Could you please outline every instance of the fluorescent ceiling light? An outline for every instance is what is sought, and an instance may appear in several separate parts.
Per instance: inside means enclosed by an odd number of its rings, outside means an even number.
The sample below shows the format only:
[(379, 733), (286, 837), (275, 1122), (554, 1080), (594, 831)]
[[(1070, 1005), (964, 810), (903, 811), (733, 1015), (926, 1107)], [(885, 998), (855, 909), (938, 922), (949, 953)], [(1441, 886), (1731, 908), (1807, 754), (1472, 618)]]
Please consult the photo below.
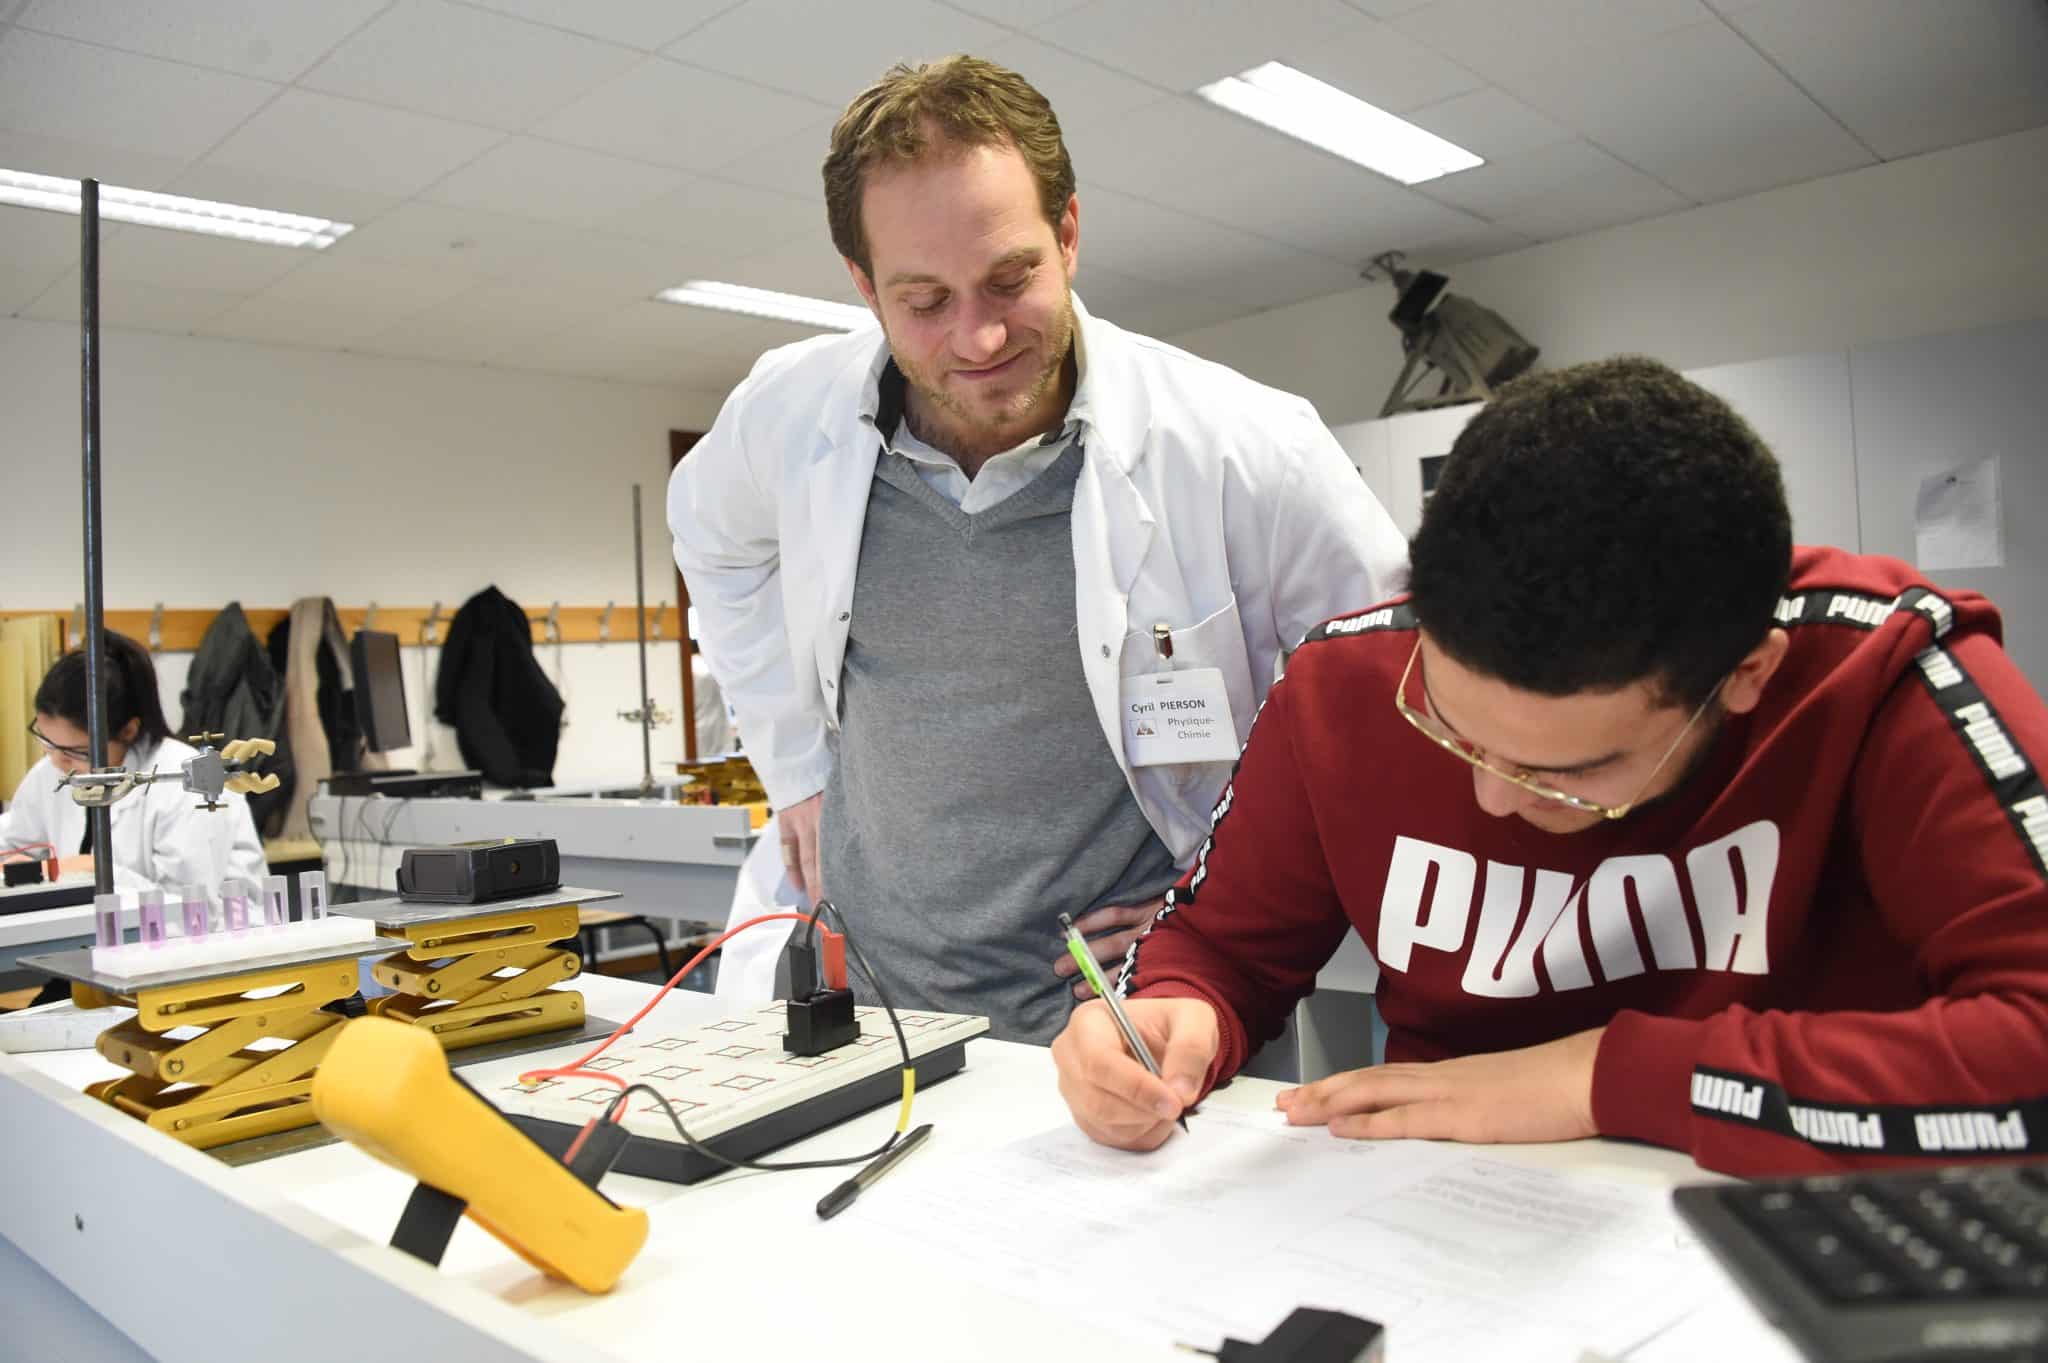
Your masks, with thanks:
[(1483, 158), (1303, 72), (1275, 61), (1197, 89), (1200, 98), (1406, 184), (1416, 184), (1483, 164)]
[[(99, 189), (99, 213), (102, 218), (135, 224), (222, 236), (273, 245), (324, 249), (354, 229), (352, 224), (225, 203), (104, 185)], [(81, 213), (80, 181), (0, 169), (0, 202), (73, 214)]]
[(662, 290), (654, 296), (657, 300), (797, 323), (827, 330), (854, 331), (873, 324), (873, 316), (865, 307), (715, 281), (691, 280), (678, 287)]

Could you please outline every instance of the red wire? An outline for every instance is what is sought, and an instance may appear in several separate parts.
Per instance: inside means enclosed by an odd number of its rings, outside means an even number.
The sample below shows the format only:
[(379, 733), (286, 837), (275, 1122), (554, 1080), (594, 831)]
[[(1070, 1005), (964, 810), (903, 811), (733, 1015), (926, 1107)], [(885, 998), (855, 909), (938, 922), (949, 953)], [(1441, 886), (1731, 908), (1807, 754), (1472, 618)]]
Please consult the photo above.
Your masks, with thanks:
[[(807, 913), (777, 912), (754, 917), (732, 926), (705, 946), (673, 975), (642, 1008), (588, 1053), (564, 1066), (525, 1072), (518, 1077), (521, 1084), (537, 1084), (547, 1079), (572, 1076), (600, 1079), (618, 1086), (622, 1092), (628, 1087), (624, 1081), (610, 1074), (581, 1069), (648, 1015), (677, 984), (723, 943), (744, 930), (768, 922), (786, 920), (806, 922), (813, 916)], [(614, 1115), (614, 1121), (624, 1114), (622, 1110)]]
[(56, 859), (56, 852), (53, 844), (46, 842), (27, 842), (11, 848), (0, 849), (0, 856), (7, 856), (26, 852), (32, 849), (41, 848), (49, 852), (51, 861)]

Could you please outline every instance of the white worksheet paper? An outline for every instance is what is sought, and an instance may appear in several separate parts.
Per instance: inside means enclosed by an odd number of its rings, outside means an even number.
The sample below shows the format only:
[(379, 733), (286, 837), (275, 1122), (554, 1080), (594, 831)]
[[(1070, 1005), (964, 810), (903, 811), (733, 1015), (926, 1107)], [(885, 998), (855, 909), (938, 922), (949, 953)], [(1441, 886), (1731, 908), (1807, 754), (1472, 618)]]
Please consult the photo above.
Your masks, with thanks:
[(1621, 1356), (1690, 1313), (1711, 1271), (1669, 1207), (1667, 1191), (1510, 1164), (1477, 1148), (1418, 1142), (1343, 1142), (1320, 1128), (1288, 1128), (1276, 1114), (1245, 1114), (1210, 1108), (1157, 1152), (1135, 1155), (1098, 1146), (1069, 1125), (997, 1148), (934, 1161), (912, 1178), (899, 1175), (860, 1201), (858, 1221), (878, 1252), (906, 1254), (1001, 1291), (1070, 1311), (1084, 1307), (1091, 1325), (1142, 1338), (1214, 1348), (1225, 1334), (1256, 1340), (1303, 1304), (1343, 1310), (1387, 1325), (1390, 1356), (1407, 1363), (1466, 1363), (1479, 1358), (1576, 1360), (1585, 1348)]

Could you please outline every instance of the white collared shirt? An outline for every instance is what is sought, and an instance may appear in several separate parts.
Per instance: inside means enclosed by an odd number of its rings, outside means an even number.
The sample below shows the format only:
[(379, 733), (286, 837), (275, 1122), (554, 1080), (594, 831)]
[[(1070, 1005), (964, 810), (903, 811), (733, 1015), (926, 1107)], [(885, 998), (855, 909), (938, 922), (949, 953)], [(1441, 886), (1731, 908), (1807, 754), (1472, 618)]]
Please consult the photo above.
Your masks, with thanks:
[(1034, 436), (1016, 447), (989, 457), (971, 480), (953, 458), (910, 433), (907, 422), (900, 424), (890, 449), (912, 463), (923, 482), (966, 514), (975, 514), (1001, 503), (1050, 467), (1078, 435), (1078, 423), (1069, 423), (1059, 431), (1043, 437)]

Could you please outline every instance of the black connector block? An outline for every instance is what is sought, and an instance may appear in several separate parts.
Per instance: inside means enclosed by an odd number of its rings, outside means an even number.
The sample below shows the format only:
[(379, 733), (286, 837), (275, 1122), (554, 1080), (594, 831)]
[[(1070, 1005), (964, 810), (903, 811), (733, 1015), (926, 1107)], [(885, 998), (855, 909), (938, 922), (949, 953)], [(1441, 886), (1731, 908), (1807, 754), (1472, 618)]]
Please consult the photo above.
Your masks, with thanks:
[(1227, 1338), (1222, 1347), (1210, 1354), (1222, 1363), (1385, 1363), (1385, 1331), (1379, 1323), (1335, 1311), (1298, 1307), (1264, 1340), (1255, 1343)]
[(5, 863), (0, 871), (4, 871), (4, 883), (8, 887), (41, 883), (45, 878), (44, 862), (37, 860)]
[(783, 1048), (793, 1056), (815, 1056), (855, 1041), (861, 1033), (853, 994), (849, 988), (816, 991), (788, 1000), (786, 1006), (787, 1032), (783, 1038)]

